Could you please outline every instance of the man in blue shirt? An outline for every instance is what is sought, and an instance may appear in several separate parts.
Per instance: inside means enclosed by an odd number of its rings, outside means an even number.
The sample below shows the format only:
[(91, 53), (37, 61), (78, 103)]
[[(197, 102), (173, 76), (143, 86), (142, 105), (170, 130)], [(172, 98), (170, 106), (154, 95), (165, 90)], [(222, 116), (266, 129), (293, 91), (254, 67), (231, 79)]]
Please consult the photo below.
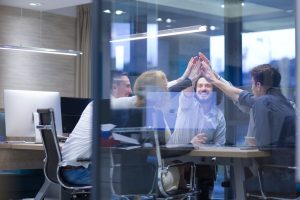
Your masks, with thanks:
[[(256, 146), (261, 149), (271, 150), (271, 155), (269, 158), (258, 160), (263, 163), (277, 165), (294, 165), (295, 129), (295, 111), (291, 103), (285, 98), (281, 92), (280, 87), (281, 76), (279, 72), (268, 64), (265, 64), (254, 67), (251, 71), (252, 80), (252, 93), (233, 86), (221, 80), (220, 76), (215, 73), (211, 68), (208, 61), (202, 53), (200, 56), (203, 61), (201, 69), (204, 75), (213, 85), (221, 90), (235, 102), (250, 109), (250, 119), (247, 136), (255, 137), (256, 141)], [(270, 170), (263, 175), (267, 177), (266, 187), (270, 192), (285, 193), (293, 193), (295, 190), (294, 173), (287, 174), (284, 178), (286, 180), (280, 180), (284, 177), (273, 170)], [(273, 185), (276, 178), (280, 178), (277, 182), (278, 187)], [(276, 188), (279, 190), (273, 190)]]

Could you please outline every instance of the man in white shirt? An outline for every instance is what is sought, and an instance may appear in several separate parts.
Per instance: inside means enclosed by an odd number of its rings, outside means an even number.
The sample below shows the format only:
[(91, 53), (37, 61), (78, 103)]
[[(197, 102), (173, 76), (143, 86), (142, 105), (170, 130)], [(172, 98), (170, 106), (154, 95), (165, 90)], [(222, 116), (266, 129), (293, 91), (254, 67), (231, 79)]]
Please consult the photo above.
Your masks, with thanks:
[(130, 96), (132, 93), (132, 91), (130, 81), (128, 77), (128, 74), (124, 72), (116, 71), (114, 73), (113, 71), (112, 81), (112, 85), (111, 98), (115, 98), (126, 97)]
[(93, 102), (90, 102), (83, 112), (78, 122), (69, 137), (66, 141), (62, 148), (62, 159), (65, 167), (63, 171), (63, 176), (65, 180), (73, 184), (84, 185), (91, 185), (91, 168), (90, 164), (86, 162), (81, 162), (77, 160), (83, 159), (87, 159), (91, 157), (92, 151), (92, 118)]

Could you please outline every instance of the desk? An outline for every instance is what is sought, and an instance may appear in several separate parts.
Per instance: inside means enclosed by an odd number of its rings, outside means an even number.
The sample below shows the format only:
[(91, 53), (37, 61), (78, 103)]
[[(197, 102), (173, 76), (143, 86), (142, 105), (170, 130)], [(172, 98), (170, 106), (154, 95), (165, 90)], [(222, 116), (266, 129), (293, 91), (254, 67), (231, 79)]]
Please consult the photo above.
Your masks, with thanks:
[[(21, 143), (0, 143), (0, 170), (4, 170), (27, 169), (43, 169), (44, 163), (45, 154), (43, 144)], [(55, 191), (60, 188), (56, 188), (55, 184), (51, 184), (46, 178), (43, 185), (37, 194), (35, 200), (43, 199), (47, 191), (51, 186)]]
[[(268, 152), (260, 151), (256, 149), (252, 149), (244, 150), (238, 147), (201, 147), (197, 150), (193, 150), (185, 156), (181, 156), (180, 160), (187, 161), (192, 161), (198, 164), (222, 165), (229, 165), (233, 166), (234, 172), (234, 184), (235, 194), (236, 200), (245, 200), (245, 196), (244, 179), (245, 181), (244, 167), (255, 166), (255, 158), (271, 156)], [(194, 158), (197, 157), (197, 159)]]
[[(245, 179), (244, 171), (244, 167), (254, 165), (254, 158), (263, 157), (269, 156), (269, 153), (257, 150), (242, 150), (238, 147), (202, 147), (197, 150), (194, 150), (184, 156), (179, 157), (180, 160), (185, 161), (192, 161), (198, 164), (225, 165), (229, 165), (233, 166), (234, 170), (235, 193), (237, 200), (241, 200), (245, 199), (244, 189), (244, 185), (243, 183)], [(14, 144), (0, 143), (0, 169), (43, 169), (43, 160), (45, 156), (42, 144), (30, 144), (20, 143)]]
[(43, 160), (45, 157), (45, 155), (42, 144), (37, 144), (15, 143), (0, 143), (0, 170), (7, 170), (28, 169), (42, 169), (43, 167)]

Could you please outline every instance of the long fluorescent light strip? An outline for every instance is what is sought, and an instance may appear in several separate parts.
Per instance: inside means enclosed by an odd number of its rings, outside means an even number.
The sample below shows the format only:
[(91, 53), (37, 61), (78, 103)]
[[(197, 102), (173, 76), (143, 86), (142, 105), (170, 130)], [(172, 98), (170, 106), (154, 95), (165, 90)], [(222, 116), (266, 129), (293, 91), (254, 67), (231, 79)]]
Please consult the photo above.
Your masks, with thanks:
[(187, 34), (199, 32), (203, 32), (207, 31), (207, 26), (203, 26), (199, 25), (198, 26), (194, 26), (179, 28), (170, 29), (158, 31), (157, 34), (152, 34), (142, 33), (129, 35), (124, 37), (125, 38), (114, 39), (109, 42), (112, 42), (114, 43), (117, 42), (129, 41), (138, 40), (152, 38), (163, 37), (177, 35)]
[(42, 48), (32, 47), (15, 46), (13, 45), (1, 45), (0, 43), (0, 49), (12, 50), (19, 51), (33, 52), (42, 53), (50, 54), (61, 55), (75, 56), (82, 55), (82, 52), (80, 51), (69, 50), (55, 49)]

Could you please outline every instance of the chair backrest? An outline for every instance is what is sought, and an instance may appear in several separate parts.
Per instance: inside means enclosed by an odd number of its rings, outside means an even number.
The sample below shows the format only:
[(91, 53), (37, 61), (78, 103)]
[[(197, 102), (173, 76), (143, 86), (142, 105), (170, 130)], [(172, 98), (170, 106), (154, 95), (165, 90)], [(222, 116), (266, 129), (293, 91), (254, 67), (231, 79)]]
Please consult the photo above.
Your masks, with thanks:
[[(133, 133), (140, 135), (139, 139), (141, 143), (152, 143), (155, 150), (154, 152), (152, 148), (144, 148), (129, 150), (124, 150), (123, 147), (119, 148), (113, 148), (111, 151), (112, 155), (112, 167), (111, 172), (112, 190), (115, 195), (157, 195), (161, 192), (163, 196), (168, 197), (173, 196), (173, 192), (169, 192), (164, 190), (165, 185), (162, 182), (162, 177), (168, 176), (172, 176), (167, 169), (169, 167), (164, 165), (163, 158), (168, 157), (183, 155), (182, 152), (176, 151), (175, 155), (165, 149), (162, 155), (160, 146), (165, 144), (165, 133), (166, 127), (163, 114), (161, 111), (150, 108), (133, 108), (129, 109), (116, 109), (112, 110), (112, 123), (117, 125), (117, 129), (112, 130), (128, 136)], [(176, 190), (174, 194), (178, 195), (179, 194), (185, 195), (185, 191)], [(137, 127), (146, 127), (145, 131), (138, 131)], [(184, 155), (192, 150), (191, 149), (184, 151)], [(130, 132), (131, 129), (137, 131), (133, 132)], [(170, 170), (175, 169), (171, 167)], [(171, 150), (173, 153), (174, 149)]]
[(47, 179), (52, 182), (55, 183), (59, 183), (57, 177), (57, 167), (59, 162), (61, 162), (62, 158), (58, 140), (57, 137), (54, 120), (54, 113), (53, 109), (38, 109), (37, 111), (39, 115), (40, 119), (40, 125), (38, 128), (40, 129), (41, 137), (43, 142), (46, 155), (46, 157), (44, 167), (44, 173)]

